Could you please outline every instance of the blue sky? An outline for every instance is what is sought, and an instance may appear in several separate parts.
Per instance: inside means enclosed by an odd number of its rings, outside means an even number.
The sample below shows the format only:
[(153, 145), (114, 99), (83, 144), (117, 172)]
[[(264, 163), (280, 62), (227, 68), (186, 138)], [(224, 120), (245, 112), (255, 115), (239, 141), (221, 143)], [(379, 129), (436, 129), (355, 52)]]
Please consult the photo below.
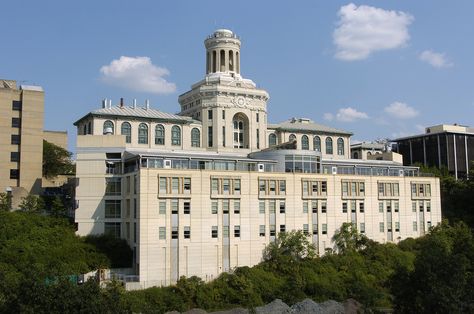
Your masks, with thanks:
[(204, 38), (218, 28), (230, 28), (242, 39), (241, 73), (269, 92), (269, 122), (279, 122), (291, 117), (308, 117), (318, 122), (354, 132), (353, 140), (371, 140), (383, 137), (395, 137), (418, 133), (426, 126), (443, 123), (456, 123), (474, 126), (474, 40), (474, 1), (435, 1), (431, 0), (367, 1), (191, 1), (20, 1), (2, 2), (0, 13), (2, 36), (0, 50), (0, 77), (43, 86), (46, 92), (45, 115), (45, 129), (68, 130), (70, 137), (70, 149), (74, 151), (75, 129), (71, 123), (93, 109), (100, 108), (102, 98), (111, 98), (115, 105), (122, 96), (128, 104), (135, 98), (142, 104), (148, 98), (154, 108), (173, 113), (178, 111), (177, 97), (204, 76), (205, 62)]

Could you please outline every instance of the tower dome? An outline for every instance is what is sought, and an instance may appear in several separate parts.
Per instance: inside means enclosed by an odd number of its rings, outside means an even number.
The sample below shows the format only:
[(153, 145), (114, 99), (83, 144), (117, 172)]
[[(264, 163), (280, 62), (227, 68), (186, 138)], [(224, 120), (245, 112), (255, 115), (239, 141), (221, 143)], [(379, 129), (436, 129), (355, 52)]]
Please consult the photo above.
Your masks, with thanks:
[(206, 49), (206, 73), (227, 72), (232, 72), (240, 74), (240, 49), (241, 43), (238, 36), (230, 30), (226, 29), (217, 29), (214, 33), (208, 36), (208, 37), (204, 42)]

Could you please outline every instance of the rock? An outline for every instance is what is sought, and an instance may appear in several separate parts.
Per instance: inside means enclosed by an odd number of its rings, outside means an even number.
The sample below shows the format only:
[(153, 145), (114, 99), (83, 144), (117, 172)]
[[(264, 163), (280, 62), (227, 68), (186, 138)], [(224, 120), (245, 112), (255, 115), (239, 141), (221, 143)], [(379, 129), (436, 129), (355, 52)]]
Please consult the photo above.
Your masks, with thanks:
[(314, 314), (312, 313), (319, 314), (323, 314), (323, 308), (317, 303), (310, 299), (306, 299), (293, 305), (291, 308), (293, 314)]
[(345, 309), (342, 303), (337, 302), (333, 300), (330, 300), (320, 303), (320, 305), (323, 311), (322, 313), (327, 314), (343, 314), (345, 313)]
[(249, 314), (249, 310), (241, 308), (236, 308), (234, 309), (222, 311), (220, 311), (209, 313), (210, 314)]
[(258, 314), (288, 314), (292, 313), (291, 308), (281, 300), (280, 299), (276, 299), (270, 303), (266, 305), (255, 308), (255, 313)]

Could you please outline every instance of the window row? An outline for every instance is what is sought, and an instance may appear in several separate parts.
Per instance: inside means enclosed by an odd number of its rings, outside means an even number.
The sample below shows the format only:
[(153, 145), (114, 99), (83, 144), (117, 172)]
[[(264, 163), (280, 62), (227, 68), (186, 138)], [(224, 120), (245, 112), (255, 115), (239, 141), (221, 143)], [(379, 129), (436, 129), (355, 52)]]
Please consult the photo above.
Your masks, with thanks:
[[(149, 138), (149, 126), (145, 123), (140, 123), (138, 127), (137, 140), (139, 144), (148, 144)], [(165, 145), (165, 127), (161, 124), (157, 124), (155, 127), (155, 134), (154, 139), (155, 145)], [(182, 132), (180, 127), (176, 125), (171, 127), (171, 145), (176, 146), (181, 145), (182, 139)], [(128, 122), (123, 122), (121, 125), (120, 134), (126, 136), (126, 143), (131, 143), (132, 135), (132, 125)], [(193, 128), (191, 131), (191, 147), (201, 147), (201, 131), (197, 128)], [(103, 134), (115, 134), (114, 123), (110, 120), (106, 120), (103, 125)], [(84, 134), (87, 134), (85, 128), (84, 130)]]
[(286, 201), (280, 200), (281, 201), (274, 200), (270, 200), (264, 201), (266, 200), (260, 200), (259, 203), (259, 213), (261, 214), (265, 214), (266, 210), (268, 209), (269, 214), (275, 214), (278, 206), (278, 212), (282, 214), (286, 213)]
[(304, 201), (303, 204), (303, 213), (308, 213), (310, 208), (312, 213), (318, 213), (318, 209), (321, 213), (326, 213), (327, 211), (327, 201), (325, 200), (314, 200), (310, 201)]
[(170, 194), (191, 194), (191, 178), (185, 177), (165, 177), (159, 176), (159, 195)]
[(379, 204), (379, 213), (381, 213), (388, 212), (386, 213), (392, 212), (392, 208), (394, 212), (399, 212), (400, 207), (399, 205), (399, 201), (397, 200), (388, 200), (386, 201), (380, 201)]
[(303, 180), (302, 182), (302, 186), (303, 196), (323, 196), (327, 195), (327, 181), (323, 181), (319, 180), (320, 181), (310, 180), (312, 181), (307, 180)]
[(358, 206), (360, 214), (365, 212), (365, 206), (364, 202), (362, 202), (355, 200), (349, 200), (351, 201), (346, 201), (342, 202), (342, 211), (343, 213), (347, 213), (350, 205), (350, 209), (351, 213), (356, 213)]
[[(330, 137), (326, 137), (325, 142), (325, 150), (326, 154), (331, 155), (333, 154), (333, 139)], [(345, 150), (344, 139), (339, 137), (337, 140), (337, 155), (344, 155)], [(310, 143), (309, 138), (306, 134), (301, 137), (301, 150), (310, 150)], [(318, 136), (313, 136), (313, 150), (316, 151), (321, 152), (321, 138)], [(268, 139), (269, 147), (276, 146), (278, 144), (277, 137), (276, 133), (270, 133)], [(289, 139), (290, 142), (296, 140), (296, 134), (290, 134)]]
[(170, 209), (171, 214), (179, 214), (181, 208), (181, 210), (182, 214), (191, 214), (191, 200), (187, 199), (172, 199), (168, 200), (160, 200), (159, 203), (159, 214), (162, 215), (166, 215), (168, 210), (169, 207)]
[(345, 197), (349, 196), (354, 197), (365, 196), (365, 183), (362, 181), (343, 181), (341, 182), (342, 190), (342, 196)]
[(286, 193), (286, 181), (284, 180), (263, 179), (259, 179), (259, 194), (262, 195), (285, 195)]
[(412, 198), (415, 197), (430, 197), (431, 195), (431, 185), (428, 183), (411, 183), (411, 190)]
[[(384, 231), (391, 232), (400, 232), (400, 224), (399, 222), (395, 222), (393, 226), (391, 222), (389, 222), (385, 227), (385, 223), (384, 222), (380, 222), (379, 225), (379, 232), (386, 232)], [(393, 229), (394, 226), (394, 231)]]
[(384, 197), (399, 196), (399, 183), (379, 182), (378, 183), (378, 196), (380, 197)]
[(419, 202), (413, 201), (412, 204), (412, 212), (417, 212), (417, 208), (419, 211), (420, 212), (424, 212), (426, 209), (426, 212), (431, 212), (431, 202), (429, 201), (417, 201)]
[(213, 177), (212, 179), (211, 177), (211, 195), (240, 195), (241, 191), (241, 180), (237, 178), (217, 178)]

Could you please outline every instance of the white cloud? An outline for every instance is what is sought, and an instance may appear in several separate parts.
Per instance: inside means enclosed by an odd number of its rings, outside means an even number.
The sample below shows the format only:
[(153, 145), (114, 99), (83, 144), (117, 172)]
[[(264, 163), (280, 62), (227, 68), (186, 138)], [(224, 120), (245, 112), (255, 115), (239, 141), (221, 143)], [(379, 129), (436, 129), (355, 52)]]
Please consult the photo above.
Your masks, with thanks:
[(334, 119), (334, 115), (331, 113), (324, 113), (323, 118), (328, 121), (332, 121)]
[(350, 107), (346, 107), (348, 108), (343, 108), (339, 109), (336, 115), (336, 119), (339, 121), (344, 122), (352, 122), (361, 119), (367, 119), (368, 117), (367, 113), (357, 111), (357, 110)]
[(419, 59), (422, 61), (427, 63), (436, 68), (443, 68), (450, 67), (454, 64), (453, 63), (449, 61), (446, 57), (444, 53), (438, 53), (431, 50), (425, 50), (419, 55)]
[(385, 112), (386, 112), (395, 117), (401, 119), (410, 119), (416, 117), (419, 113), (418, 111), (406, 104), (401, 102), (395, 102), (384, 108)]
[(349, 61), (366, 59), (372, 53), (376, 51), (392, 49), (400, 47), (406, 44), (410, 37), (408, 31), (408, 27), (414, 19), (412, 15), (401, 11), (392, 11), (364, 5), (357, 7), (355, 4), (351, 3), (340, 8), (338, 13), (339, 19), (337, 26), (333, 33), (333, 41), (336, 46), (336, 52), (335, 57), (339, 59)]
[(101, 67), (100, 71), (102, 75), (102, 80), (108, 84), (125, 88), (135, 91), (160, 94), (173, 93), (176, 89), (176, 85), (167, 81), (164, 77), (165, 76), (169, 75), (169, 71), (165, 68), (154, 65), (149, 57), (133, 57), (121, 56), (120, 58), (112, 61), (109, 65), (105, 65)]

